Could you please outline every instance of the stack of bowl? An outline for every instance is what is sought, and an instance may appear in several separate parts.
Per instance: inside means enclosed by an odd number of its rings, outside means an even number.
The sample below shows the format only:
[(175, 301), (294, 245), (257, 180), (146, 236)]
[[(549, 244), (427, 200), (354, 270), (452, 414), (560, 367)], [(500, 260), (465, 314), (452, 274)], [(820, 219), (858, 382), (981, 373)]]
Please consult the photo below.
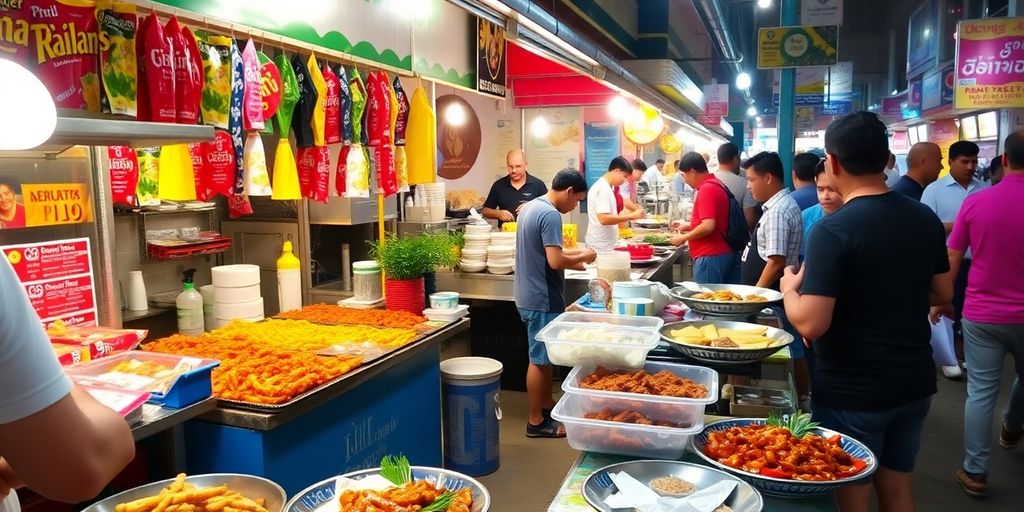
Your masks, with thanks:
[(464, 245), (461, 253), (462, 257), (460, 264), (461, 270), (465, 272), (481, 272), (487, 268), (487, 250), (491, 242), (491, 224), (470, 224), (465, 227)]
[(489, 273), (502, 275), (508, 274), (514, 271), (515, 261), (515, 247), (514, 243), (494, 243), (487, 248), (487, 268)]

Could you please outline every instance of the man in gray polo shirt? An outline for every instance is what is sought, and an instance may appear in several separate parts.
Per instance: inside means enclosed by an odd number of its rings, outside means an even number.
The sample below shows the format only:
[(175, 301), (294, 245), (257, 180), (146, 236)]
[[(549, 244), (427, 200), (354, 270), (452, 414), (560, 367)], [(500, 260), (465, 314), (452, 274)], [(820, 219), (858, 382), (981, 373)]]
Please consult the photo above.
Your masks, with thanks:
[(527, 374), (527, 387), (529, 412), (526, 437), (565, 437), (565, 432), (561, 425), (549, 416), (555, 402), (552, 393), (552, 366), (543, 343), (537, 341), (536, 336), (549, 322), (565, 310), (564, 269), (583, 270), (583, 264), (594, 262), (597, 254), (591, 250), (572, 252), (562, 250), (562, 215), (574, 210), (587, 193), (586, 181), (578, 171), (562, 170), (553, 178), (550, 190), (544, 195), (524, 205), (518, 217), (514, 281), (515, 301), (527, 329), (530, 363)]

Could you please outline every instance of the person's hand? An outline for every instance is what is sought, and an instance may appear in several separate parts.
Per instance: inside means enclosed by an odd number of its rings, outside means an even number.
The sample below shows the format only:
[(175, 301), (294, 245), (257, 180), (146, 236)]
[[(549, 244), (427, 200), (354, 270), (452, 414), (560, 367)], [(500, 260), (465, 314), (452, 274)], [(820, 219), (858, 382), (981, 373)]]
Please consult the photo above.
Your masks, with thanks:
[(670, 226), (670, 231), (675, 232), (680, 232), (681, 228), (683, 227), (684, 223), (682, 220), (673, 220)]
[(0, 457), (0, 500), (6, 497), (12, 489), (17, 489), (24, 486), (24, 483), (20, 480), (6, 461), (6, 460)]
[(642, 209), (637, 209), (639, 210), (634, 211), (631, 215), (632, 220), (636, 220), (644, 218), (646, 214), (645, 213)]
[(583, 263), (589, 264), (595, 262), (597, 254), (593, 249), (586, 249), (581, 251), (579, 255)]
[(940, 315), (951, 319), (955, 318), (955, 311), (951, 303), (941, 306), (933, 306), (930, 308), (929, 319), (932, 324), (938, 324)]
[(785, 268), (783, 276), (781, 277), (780, 288), (784, 294), (790, 290), (798, 290), (802, 284), (804, 277), (805, 266), (801, 266), (798, 271), (796, 266), (790, 265)]
[(677, 247), (681, 245), (686, 242), (686, 238), (683, 234), (678, 234), (670, 237), (670, 242), (672, 245)]
[(498, 210), (498, 218), (503, 222), (511, 222), (515, 221), (515, 217), (511, 211), (505, 210)]

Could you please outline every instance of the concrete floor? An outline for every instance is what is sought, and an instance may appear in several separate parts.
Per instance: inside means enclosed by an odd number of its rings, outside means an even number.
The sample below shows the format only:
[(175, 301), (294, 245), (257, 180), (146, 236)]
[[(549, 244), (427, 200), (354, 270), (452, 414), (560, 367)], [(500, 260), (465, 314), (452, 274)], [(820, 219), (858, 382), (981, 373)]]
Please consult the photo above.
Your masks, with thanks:
[[(935, 396), (926, 425), (914, 480), (916, 501), (920, 512), (982, 512), (1024, 510), (1024, 446), (1009, 452), (995, 444), (992, 453), (989, 481), (990, 497), (983, 501), (967, 498), (951, 476), (959, 466), (962, 455), (963, 404), (966, 396), (965, 381), (951, 381), (938, 376), (939, 393)], [(501, 404), (504, 413), (500, 434), (501, 466), (498, 471), (480, 479), (492, 493), (492, 512), (542, 512), (546, 510), (577, 454), (564, 440), (530, 439), (525, 437), (526, 398), (524, 393), (502, 391)], [(1012, 369), (1008, 361), (1004, 370), (1005, 378), (997, 411), (1002, 412), (1012, 380)], [(999, 421), (994, 422), (994, 435), (998, 435)]]

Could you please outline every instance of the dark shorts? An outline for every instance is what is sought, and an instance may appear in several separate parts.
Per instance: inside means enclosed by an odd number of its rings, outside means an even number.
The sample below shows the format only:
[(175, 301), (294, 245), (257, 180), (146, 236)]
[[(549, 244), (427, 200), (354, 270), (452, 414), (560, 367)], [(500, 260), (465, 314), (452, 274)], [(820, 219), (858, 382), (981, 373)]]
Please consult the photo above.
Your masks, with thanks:
[(536, 337), (539, 332), (561, 313), (547, 312), (518, 308), (521, 317), (526, 326), (529, 349), (529, 360), (531, 364), (542, 365), (552, 365), (548, 356), (545, 343), (537, 340)]
[(882, 467), (901, 472), (912, 472), (920, 446), (923, 424), (930, 408), (931, 396), (897, 408), (879, 411), (852, 411), (833, 409), (814, 404), (813, 411), (813, 419), (825, 427), (850, 436), (865, 444), (875, 455)]

